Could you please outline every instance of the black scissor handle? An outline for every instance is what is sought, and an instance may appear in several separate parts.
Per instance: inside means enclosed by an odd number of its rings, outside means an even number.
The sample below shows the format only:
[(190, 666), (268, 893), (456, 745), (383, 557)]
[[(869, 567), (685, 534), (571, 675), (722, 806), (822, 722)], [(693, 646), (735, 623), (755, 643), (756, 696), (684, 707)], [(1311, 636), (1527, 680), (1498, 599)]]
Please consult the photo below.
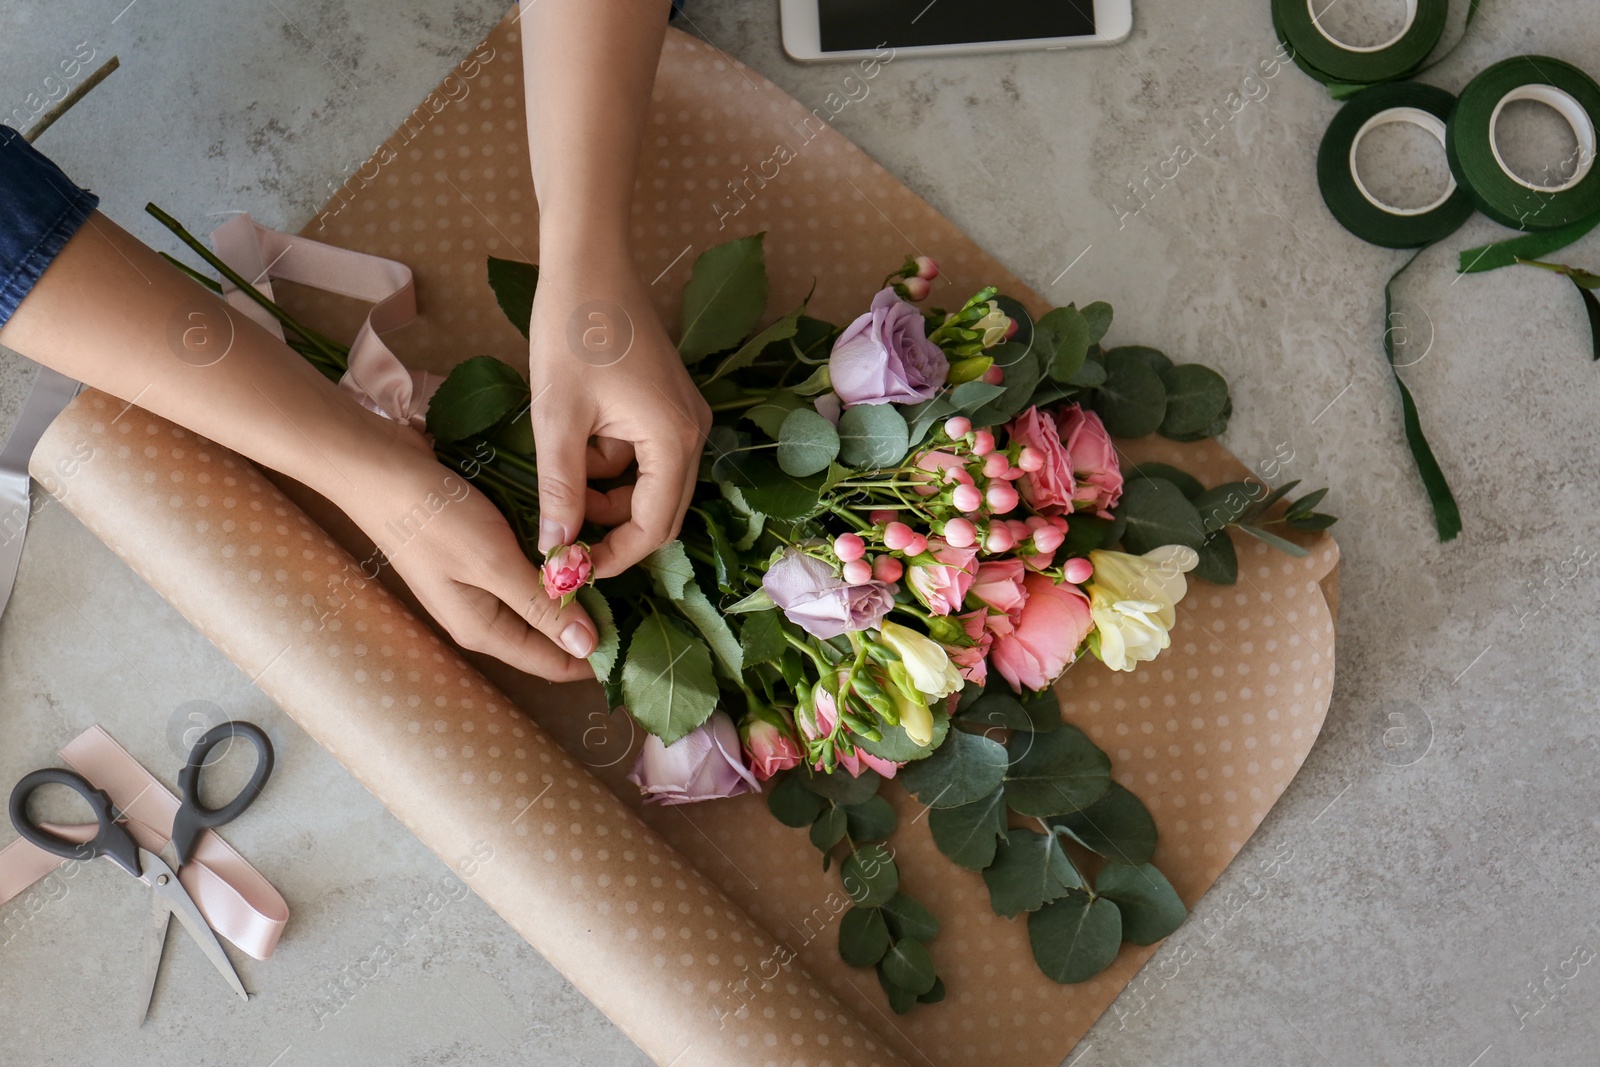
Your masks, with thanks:
[[(188, 761), (177, 777), (182, 802), (174, 820), (171, 840), (179, 866), (189, 861), (201, 830), (225, 825), (239, 816), (256, 800), (273, 769), (274, 750), (266, 734), (255, 724), (244, 721), (225, 721), (209, 729), (191, 750)], [(232, 800), (215, 809), (206, 808), (201, 800), (200, 774), (212, 749), (220, 743), (236, 737), (245, 738), (255, 747), (257, 760), (250, 779)]]
[[(11, 821), (21, 836), (43, 850), (63, 858), (83, 860), (103, 856), (111, 858), (135, 877), (142, 876), (138, 844), (118, 821), (119, 815), (108, 795), (74, 772), (56, 768), (48, 768), (31, 772), (18, 781), (10, 796), (9, 811)], [(27, 805), (32, 793), (42, 785), (62, 785), (78, 794), (89, 804), (99, 824), (96, 836), (86, 843), (69, 841), (38, 826), (27, 813)]]

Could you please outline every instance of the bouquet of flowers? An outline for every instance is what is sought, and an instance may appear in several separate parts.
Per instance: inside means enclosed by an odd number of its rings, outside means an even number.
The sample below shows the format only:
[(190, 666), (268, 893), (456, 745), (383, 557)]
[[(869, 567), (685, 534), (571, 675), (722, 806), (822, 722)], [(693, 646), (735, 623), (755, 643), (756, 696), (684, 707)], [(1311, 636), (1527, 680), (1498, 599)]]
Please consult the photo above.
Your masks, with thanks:
[[(1187, 910), (1152, 860), (1157, 830), (1144, 804), (1112, 779), (1110, 758), (1062, 716), (1051, 685), (1083, 655), (1128, 672), (1167, 649), (1189, 575), (1229, 585), (1238, 575), (1230, 525), (1294, 555), (1305, 551), (1270, 529), (1323, 530), (1335, 520), (1314, 510), (1325, 490), (1279, 506), (1289, 490), (1246, 481), (1208, 488), (1177, 468), (1153, 462), (1123, 470), (1114, 437), (1200, 440), (1222, 432), (1232, 411), (1227, 385), (1215, 371), (1142, 346), (1102, 347), (1113, 313), (1104, 302), (1056, 308), (1035, 321), (1017, 301), (984, 287), (953, 310), (923, 309), (939, 270), (927, 257), (906, 258), (856, 320), (840, 327), (795, 309), (769, 324), (762, 234), (708, 249), (684, 289), (681, 353), (716, 416), (682, 534), (626, 574), (595, 582), (583, 540), (541, 559), (546, 594), (581, 601), (601, 635), (590, 661), (613, 706), (649, 732), (630, 778), (652, 803), (685, 804), (764, 790), (776, 818), (809, 834), (826, 870), (835, 861), (852, 906), (839, 923), (839, 953), (849, 965), (872, 968), (897, 1013), (945, 995), (928, 948), (939, 921), (901, 886), (891, 844), (897, 811), (878, 791), (891, 778), (924, 805), (934, 843), (956, 864), (982, 874), (997, 914), (1026, 919), (1036, 964), (1056, 982), (1083, 982), (1112, 963), (1123, 941), (1149, 945), (1176, 929)], [(430, 399), (426, 422), (437, 456), (496, 502), (535, 560), (538, 500), (528, 385), (512, 365), (482, 355), (459, 364)], [(527, 335), (538, 267), (491, 257), (487, 278), (509, 320)], [(262, 299), (288, 330), (287, 343), (337, 381), (349, 352)], [(236, 286), (255, 291), (169, 217), (150, 210)]]

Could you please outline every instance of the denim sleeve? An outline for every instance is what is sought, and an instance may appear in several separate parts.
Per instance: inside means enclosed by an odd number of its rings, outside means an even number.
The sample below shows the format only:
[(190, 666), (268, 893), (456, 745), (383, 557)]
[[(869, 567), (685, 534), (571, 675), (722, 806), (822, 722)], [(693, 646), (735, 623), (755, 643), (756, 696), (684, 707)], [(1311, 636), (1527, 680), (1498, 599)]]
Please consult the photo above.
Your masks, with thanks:
[(6, 323), (55, 257), (99, 204), (99, 196), (73, 183), (50, 159), (38, 151), (12, 127), (0, 125), (0, 327)]

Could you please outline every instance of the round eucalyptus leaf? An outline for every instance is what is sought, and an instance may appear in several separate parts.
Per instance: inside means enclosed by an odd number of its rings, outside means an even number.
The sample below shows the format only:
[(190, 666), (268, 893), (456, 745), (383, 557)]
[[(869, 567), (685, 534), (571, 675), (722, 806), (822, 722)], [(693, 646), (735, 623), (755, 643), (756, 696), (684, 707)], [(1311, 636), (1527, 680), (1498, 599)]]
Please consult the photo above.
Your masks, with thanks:
[(1096, 879), (1096, 891), (1102, 898), (1115, 901), (1121, 913), (1123, 938), (1137, 945), (1149, 945), (1166, 937), (1178, 928), (1187, 916), (1187, 909), (1169, 882), (1156, 867), (1148, 863), (1137, 864), (1108, 863)]
[(943, 1001), (946, 996), (946, 989), (941, 979), (936, 978), (933, 986), (928, 992), (918, 996), (917, 1002), (923, 1004), (934, 1004)]
[(880, 907), (894, 937), (909, 937), (924, 941), (932, 940), (939, 934), (940, 924), (936, 916), (917, 900), (904, 893), (898, 892)]
[(821, 812), (826, 803), (824, 799), (804, 786), (798, 776), (790, 774), (767, 792), (767, 803), (770, 811), (784, 825), (795, 828), (809, 827)]
[(859, 849), (844, 860), (841, 866), (840, 875), (845, 889), (853, 903), (860, 907), (875, 907), (883, 904), (895, 895), (898, 888), (898, 870), (888, 850), (876, 843)]
[(852, 967), (868, 967), (876, 964), (888, 949), (890, 942), (890, 934), (882, 913), (878, 908), (853, 908), (846, 913), (841, 921), (839, 932), (839, 952), (842, 959)]
[(981, 799), (1000, 785), (1006, 774), (1008, 758), (1005, 748), (993, 739), (953, 729), (932, 756), (907, 766), (899, 772), (898, 778), (903, 786), (928, 807), (955, 807)]
[(970, 870), (983, 870), (994, 861), (998, 841), (1006, 837), (1007, 810), (1005, 802), (1005, 789), (1002, 785), (985, 797), (972, 803), (953, 808), (934, 808), (927, 813), (929, 829), (938, 848), (955, 863)]
[(905, 1014), (913, 1009), (917, 1002), (917, 996), (898, 986), (886, 978), (881, 967), (877, 967), (876, 972), (879, 983), (885, 994), (892, 1010), (897, 1014)]
[(853, 777), (846, 772), (828, 773), (803, 768), (794, 775), (806, 789), (837, 804), (846, 805), (861, 803), (876, 793), (882, 780), (876, 772), (865, 770), (857, 777)]
[(1156, 848), (1158, 837), (1156, 825), (1148, 810), (1138, 797), (1116, 782), (1112, 782), (1104, 794), (1093, 805), (1046, 819), (1050, 824), (1062, 826), (1083, 846), (1111, 860), (1134, 864), (1147, 862)]
[(1190, 573), (1190, 577), (1225, 586), (1236, 584), (1238, 576), (1238, 562), (1236, 549), (1228, 533), (1224, 531), (1217, 531), (1210, 536), (1198, 552), (1199, 561), (1195, 569)]
[(1126, 483), (1117, 515), (1126, 522), (1120, 541), (1127, 552), (1139, 556), (1161, 546), (1173, 544), (1185, 545), (1198, 551), (1205, 541), (1207, 534), (1199, 512), (1176, 485), (1163, 479), (1148, 478)]
[(1109, 433), (1117, 437), (1136, 438), (1152, 434), (1161, 426), (1166, 407), (1165, 388), (1158, 373), (1141, 359), (1116, 355), (1123, 349), (1115, 349), (1106, 354), (1106, 379), (1095, 392), (1094, 406)]
[(1113, 308), (1109, 303), (1102, 301), (1096, 301), (1085, 306), (1082, 310), (1082, 314), (1089, 327), (1091, 344), (1098, 344), (1109, 330), (1113, 319)]
[(1010, 763), (1005, 776), (1006, 802), (1021, 815), (1045, 818), (1061, 812), (1087, 807), (1103, 796), (1110, 783), (1110, 759), (1080, 729), (1065, 723), (1057, 730), (1044, 734), (1015, 733), (1007, 745)]
[(1080, 891), (1073, 891), (1030, 915), (1028, 921), (1029, 942), (1037, 965), (1047, 978), (1062, 984), (1083, 982), (1101, 972), (1115, 960), (1122, 940), (1122, 920), (1117, 904), (1105, 897), (1092, 898)]
[(825, 853), (845, 837), (847, 826), (847, 817), (843, 809), (830, 805), (822, 810), (810, 828), (810, 840), (815, 847)]
[(796, 408), (786, 416), (779, 429), (777, 456), (780, 468), (791, 476), (804, 477), (826, 469), (840, 452), (840, 438), (833, 425), (810, 406)]
[(1109, 368), (1111, 363), (1124, 359), (1132, 359), (1143, 363), (1158, 374), (1174, 366), (1172, 360), (1163, 352), (1152, 347), (1140, 345), (1127, 345), (1106, 350), (1104, 361)]
[(1160, 377), (1167, 394), (1167, 408), (1159, 430), (1165, 435), (1183, 435), (1203, 431), (1220, 416), (1229, 399), (1228, 383), (1217, 372), (1201, 364), (1185, 364), (1160, 371)]
[(882, 795), (876, 795), (861, 803), (840, 809), (846, 816), (849, 838), (857, 843), (886, 840), (894, 831), (897, 824), (897, 815), (891, 804)]
[(895, 466), (903, 459), (909, 446), (909, 431), (905, 420), (892, 403), (856, 405), (843, 411), (838, 425), (839, 457), (841, 462), (856, 469), (873, 470)]
[(1179, 488), (1186, 498), (1194, 500), (1202, 495), (1205, 491), (1203, 484), (1193, 476), (1180, 469), (1164, 463), (1152, 461), (1140, 464), (1126, 474), (1125, 483), (1146, 478), (1159, 478), (1171, 482)]
[(885, 978), (897, 986), (917, 996), (930, 992), (938, 978), (931, 955), (925, 944), (915, 939), (903, 938), (893, 942), (879, 962)]
[(883, 723), (878, 727), (882, 736), (877, 742), (857, 735), (851, 739), (858, 748), (878, 757), (898, 764), (926, 759), (941, 746), (950, 728), (949, 718), (940, 701), (940, 707), (930, 708), (933, 719), (933, 736), (929, 745), (919, 745), (908, 736), (902, 726)]

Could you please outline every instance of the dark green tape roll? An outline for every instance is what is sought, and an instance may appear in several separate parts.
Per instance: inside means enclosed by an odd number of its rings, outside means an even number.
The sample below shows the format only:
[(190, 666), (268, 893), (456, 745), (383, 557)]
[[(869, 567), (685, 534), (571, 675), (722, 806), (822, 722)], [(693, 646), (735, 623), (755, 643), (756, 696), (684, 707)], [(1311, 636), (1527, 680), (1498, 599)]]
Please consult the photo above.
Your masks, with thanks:
[(1311, 5), (1317, 0), (1272, 0), (1272, 17), (1280, 38), (1291, 50), (1296, 64), (1313, 78), (1326, 84), (1346, 83), (1359, 85), (1390, 81), (1411, 74), (1421, 66), (1443, 37), (1448, 15), (1448, 0), (1407, 0), (1408, 22), (1404, 30), (1396, 39), (1374, 48), (1360, 48), (1335, 41), (1318, 26)]
[(1355, 168), (1355, 147), (1360, 136), (1387, 122), (1410, 122), (1439, 137), (1443, 148), (1447, 121), (1457, 100), (1444, 89), (1412, 82), (1375, 85), (1348, 101), (1331, 122), (1319, 149), (1317, 169), (1321, 194), (1334, 217), (1354, 235), (1370, 243), (1391, 248), (1418, 248), (1450, 235), (1473, 214), (1473, 198), (1457, 183), (1442, 199), (1424, 209), (1408, 210), (1383, 204), (1363, 190)]
[[(1463, 91), (1447, 125), (1447, 153), (1453, 173), (1483, 213), (1503, 225), (1530, 232), (1554, 230), (1573, 225), (1600, 212), (1600, 168), (1595, 168), (1596, 126), (1600, 111), (1600, 86), (1584, 72), (1560, 60), (1541, 56), (1519, 56), (1496, 63), (1475, 77)], [(1573, 127), (1579, 143), (1578, 154), (1555, 175), (1557, 183), (1540, 189), (1514, 177), (1497, 156), (1493, 133), (1501, 108), (1515, 100), (1533, 100), (1553, 106)]]

